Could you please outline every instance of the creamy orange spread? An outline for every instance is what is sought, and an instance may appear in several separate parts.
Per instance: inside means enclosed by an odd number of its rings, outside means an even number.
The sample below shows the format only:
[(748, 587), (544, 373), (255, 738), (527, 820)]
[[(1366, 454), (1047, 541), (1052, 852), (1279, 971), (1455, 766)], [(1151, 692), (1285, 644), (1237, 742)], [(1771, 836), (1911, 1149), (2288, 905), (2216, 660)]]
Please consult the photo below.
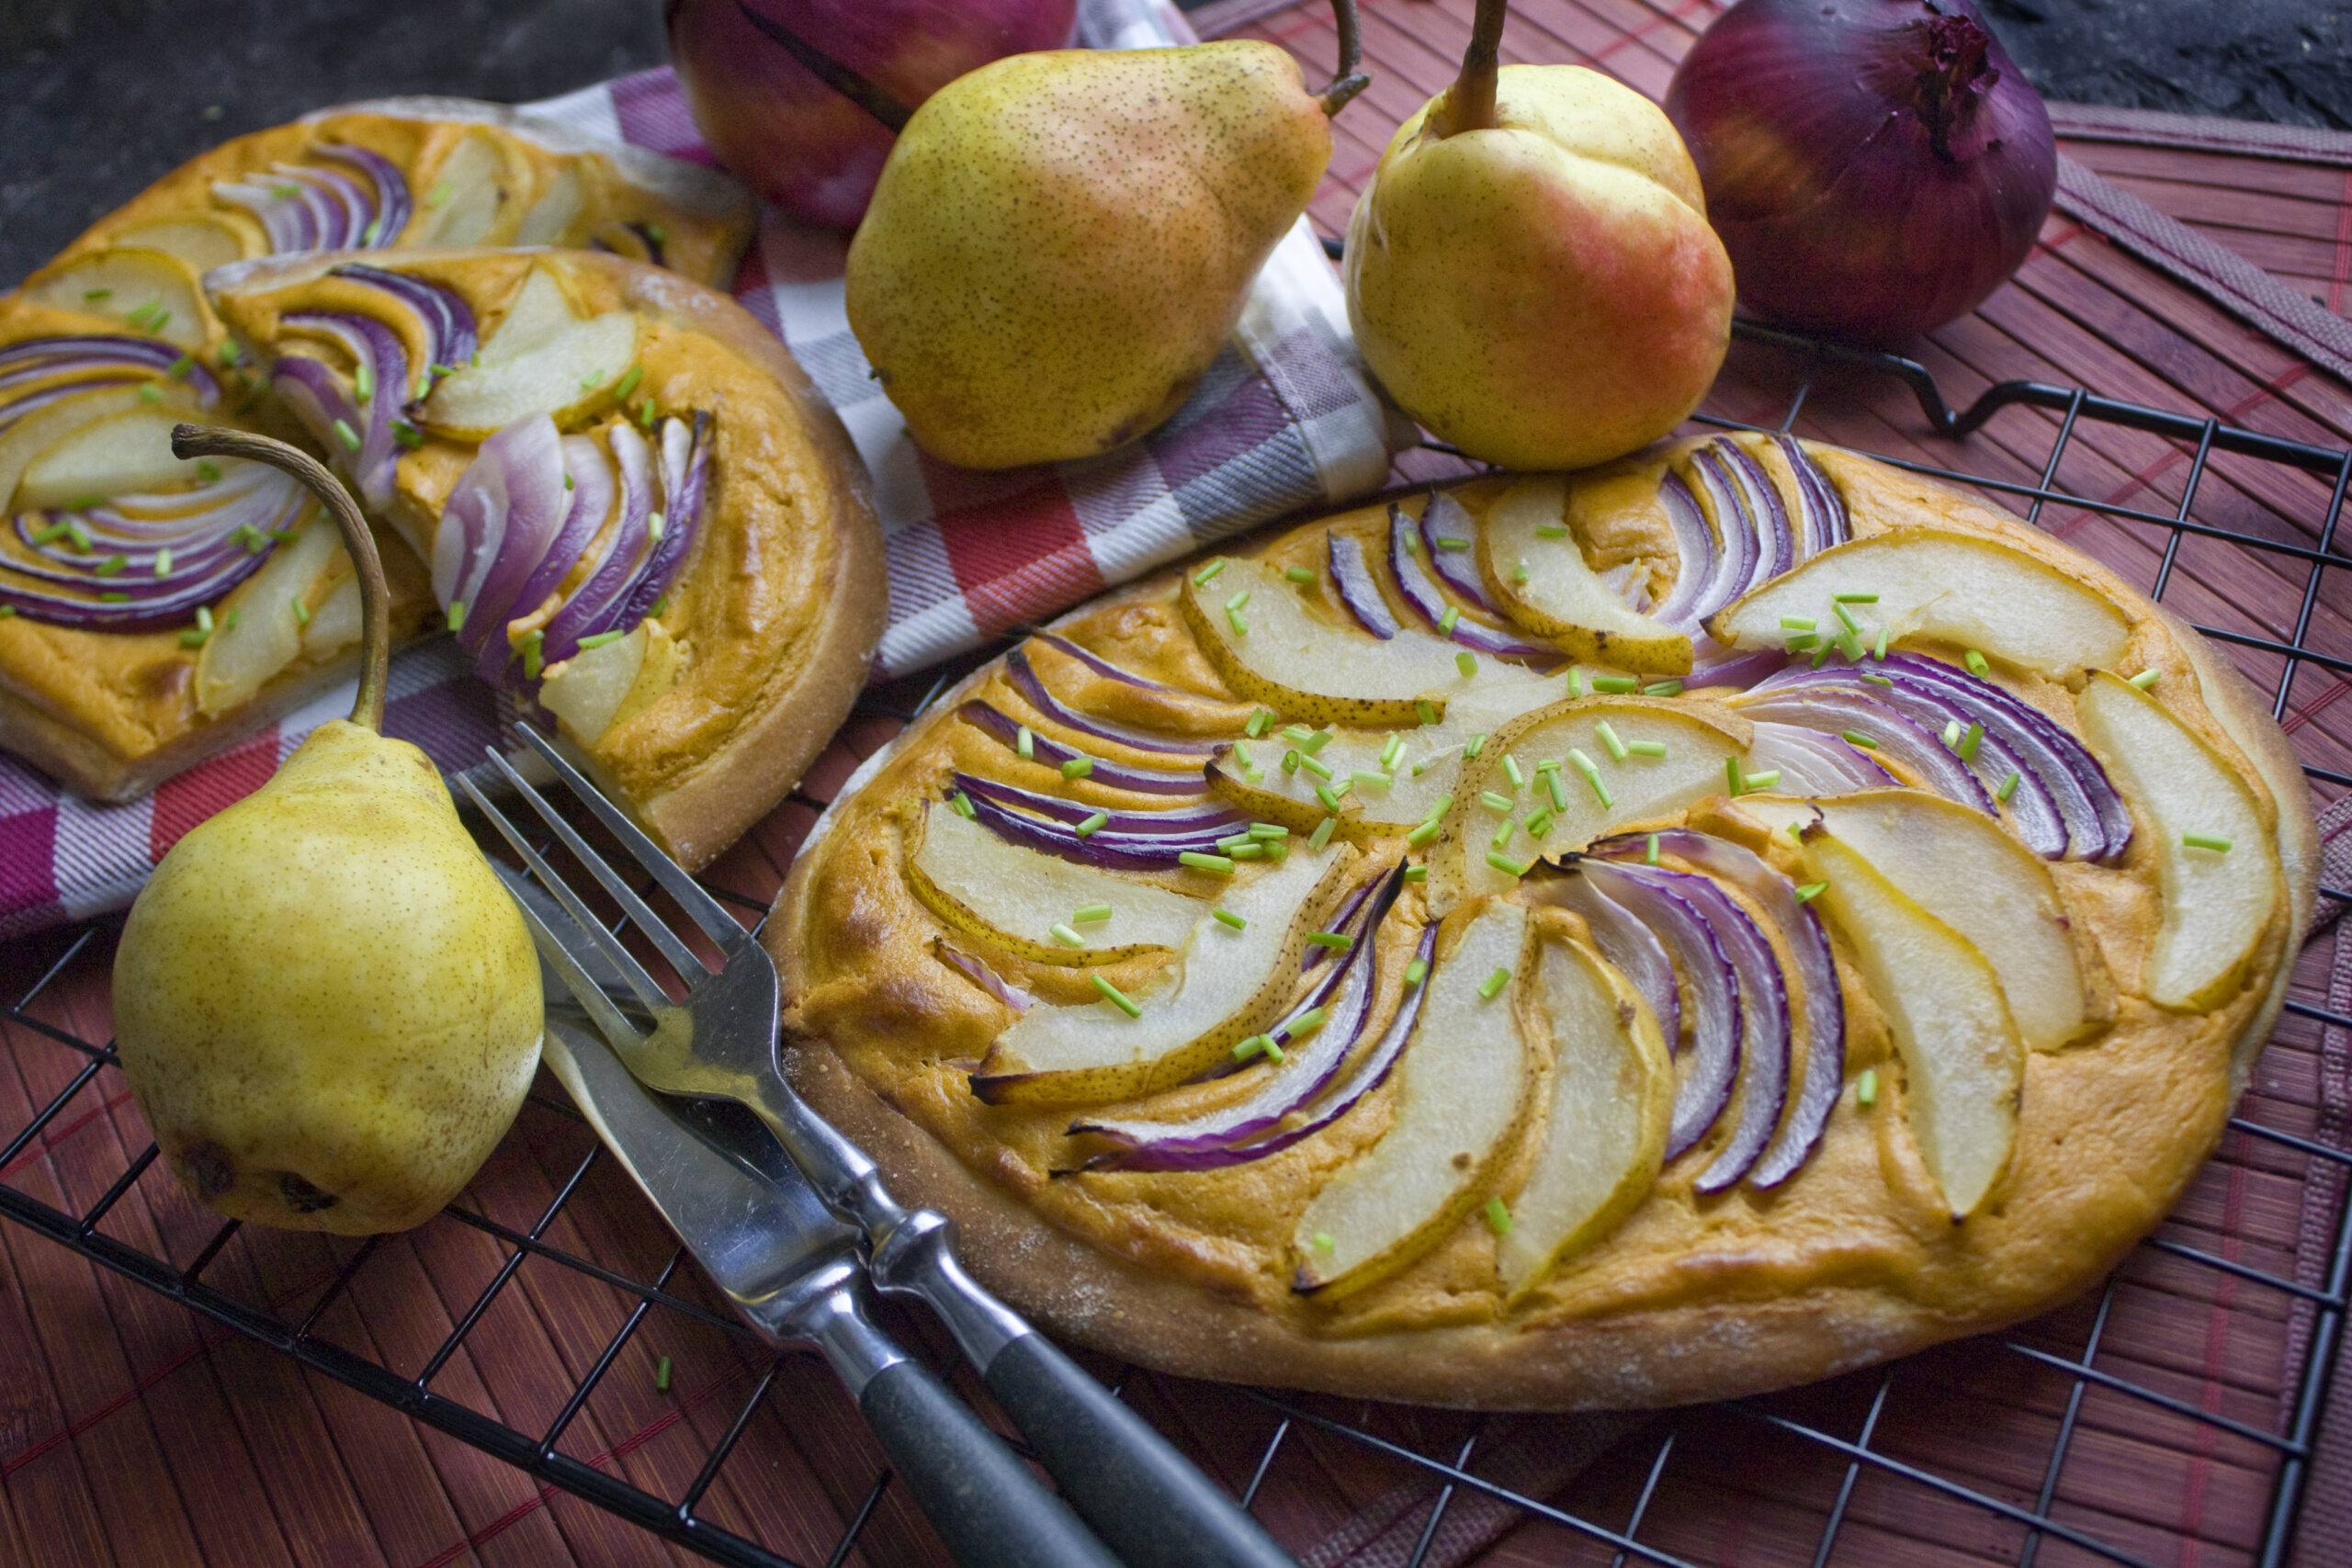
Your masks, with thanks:
[[(1272, 1156), (1203, 1172), (1075, 1172), (1088, 1150), (1065, 1131), (1086, 1107), (985, 1104), (968, 1077), (1016, 1013), (939, 955), (943, 945), (971, 954), (1046, 1003), (1090, 1002), (1097, 971), (1132, 995), (1171, 960), (1163, 951), (1091, 969), (1035, 963), (949, 927), (910, 890), (904, 868), (924, 811), (956, 769), (1114, 810), (1167, 805), (1027, 761), (957, 716), (951, 701), (922, 720), (856, 795), (837, 805), (797, 904), (781, 909), (801, 953), (787, 1028), (840, 1057), (858, 1077), (972, 1170), (1091, 1246), (1316, 1336), (1351, 1336), (1468, 1323), (1525, 1330), (1684, 1305), (1767, 1301), (1837, 1286), (1868, 1291), (1959, 1325), (2012, 1319), (2083, 1287), (2160, 1220), (2219, 1138), (2231, 1105), (2233, 1045), (2259, 1012), (2287, 955), (2290, 919), (2282, 897), (2237, 987), (2207, 1012), (2166, 1013), (2143, 997), (2140, 975), (2160, 917), (2151, 836), (2143, 823), (2120, 864), (2052, 863), (2065, 914), (2104, 961), (2115, 992), (2109, 1018), (2061, 1051), (2026, 1053), (2019, 1122), (2011, 1163), (1984, 1209), (1957, 1223), (1939, 1198), (1905, 1122), (1904, 1080), (1883, 1015), (1831, 921), (1849, 1023), (1846, 1090), (1811, 1160), (1776, 1190), (1696, 1195), (1691, 1183), (1737, 1122), (1728, 1111), (1611, 1234), (1562, 1261), (1541, 1286), (1508, 1309), (1497, 1272), (1497, 1236), (1474, 1215), (1399, 1273), (1333, 1303), (1294, 1292), (1295, 1233), (1308, 1201), (1391, 1124), (1397, 1076), (1320, 1133)], [(1169, 573), (1077, 614), (1056, 629), (1120, 667), (1182, 689), (1172, 698), (1108, 680), (1038, 642), (1028, 652), (1047, 686), (1081, 712), (1183, 735), (1230, 737), (1250, 707), (1226, 687), (1179, 615), (1177, 577)], [(2132, 620), (2130, 669), (2162, 669), (2165, 705), (2232, 763), (2274, 822), (2271, 792), (2198, 694), (2197, 676), (2165, 626), (2111, 577), (2005, 517), (1880, 465), (1817, 447), (1859, 537), (1915, 526), (1991, 534), (2109, 590)], [(1672, 538), (1655, 500), (1658, 455), (1572, 479), (1572, 510), (1600, 567), (1643, 557), (1672, 560)], [(1323, 567), (1328, 529), (1356, 535), (1377, 558), (1386, 514), (1374, 507), (1268, 536), (1236, 552), (1281, 566)], [(1427, 911), (1422, 887), (1408, 886), (1385, 929), (1370, 1042), (1405, 993), (1404, 969)], [(1115, 1114), (1176, 1120), (1245, 1095), (1276, 1066), (1263, 1063), (1116, 1108)], [(1148, 767), (1167, 761), (1059, 729), (993, 668), (968, 694), (1098, 756)], [(1698, 824), (1741, 837), (1720, 798), (1622, 830)], [(2076, 725), (2065, 685), (2031, 679), (2010, 686), (2070, 730)], [(1405, 851), (1401, 837), (1350, 829), (1374, 876)], [(1232, 882), (1186, 869), (1137, 879), (1210, 897)], [(1512, 1191), (1532, 1152), (1525, 1131), (1497, 1172), (1496, 1190)], [(1794, 847), (1753, 829), (1743, 840), (1793, 874)], [(1320, 570), (1305, 594), (1347, 626)], [(1456, 491), (1476, 513), (1501, 487), (1483, 481)], [(1539, 869), (1512, 897), (1540, 904), (1546, 874)], [(1875, 1104), (1860, 1105), (1854, 1086), (1874, 1071)], [(1704, 712), (1715, 703), (1695, 693), (1673, 701)], [(1961, 649), (1905, 644), (1958, 661)]]

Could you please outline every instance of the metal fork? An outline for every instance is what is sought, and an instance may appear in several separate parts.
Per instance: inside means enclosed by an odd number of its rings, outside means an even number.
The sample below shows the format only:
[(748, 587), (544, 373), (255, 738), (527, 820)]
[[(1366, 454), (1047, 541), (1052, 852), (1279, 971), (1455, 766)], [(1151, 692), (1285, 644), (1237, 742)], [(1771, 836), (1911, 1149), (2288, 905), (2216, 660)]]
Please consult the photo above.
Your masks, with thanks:
[[(525, 902), (520, 905), (565, 983), (636, 1078), (660, 1093), (737, 1101), (760, 1116), (829, 1211), (865, 1234), (871, 1277), (883, 1291), (917, 1296), (933, 1309), (1080, 1514), (1132, 1568), (1295, 1568), (1295, 1564), (1246, 1512), (1133, 1411), (966, 1273), (955, 1257), (953, 1223), (938, 1213), (906, 1209), (888, 1195), (871, 1159), (803, 1102), (784, 1078), (777, 1059), (779, 982), (774, 964), (751, 933), (533, 729), (524, 738), (718, 949), (724, 965), (714, 972), (496, 750), (489, 760), (687, 985), (681, 1007), (468, 777), (458, 781), (569, 916), (574, 930), (555, 931)], [(581, 960), (591, 951), (617, 969), (651, 1024), (642, 1030), (590, 977)]]

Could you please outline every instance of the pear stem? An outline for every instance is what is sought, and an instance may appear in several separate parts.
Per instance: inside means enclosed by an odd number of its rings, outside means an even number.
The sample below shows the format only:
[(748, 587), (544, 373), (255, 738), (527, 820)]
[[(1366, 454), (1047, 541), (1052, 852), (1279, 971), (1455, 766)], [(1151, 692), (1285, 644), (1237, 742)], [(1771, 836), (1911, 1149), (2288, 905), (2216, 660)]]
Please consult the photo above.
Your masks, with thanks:
[(243, 431), (184, 423), (175, 426), (172, 437), (173, 455), (183, 459), (217, 457), (255, 461), (288, 473), (312, 491), (334, 519), (358, 579), (362, 610), (362, 671), (350, 722), (381, 733), (388, 680), (390, 631), (390, 592), (373, 535), (357, 506), (341, 481), (316, 459), (283, 441)]
[(1338, 42), (1339, 62), (1333, 82), (1315, 96), (1328, 118), (1334, 116), (1370, 85), (1371, 76), (1358, 69), (1362, 55), (1359, 17), (1355, 0), (1332, 0)]
[(1430, 113), (1429, 122), (1441, 137), (1495, 128), (1498, 47), (1508, 10), (1508, 0), (1478, 0), (1472, 33), (1456, 82), (1449, 88), (1441, 104)]

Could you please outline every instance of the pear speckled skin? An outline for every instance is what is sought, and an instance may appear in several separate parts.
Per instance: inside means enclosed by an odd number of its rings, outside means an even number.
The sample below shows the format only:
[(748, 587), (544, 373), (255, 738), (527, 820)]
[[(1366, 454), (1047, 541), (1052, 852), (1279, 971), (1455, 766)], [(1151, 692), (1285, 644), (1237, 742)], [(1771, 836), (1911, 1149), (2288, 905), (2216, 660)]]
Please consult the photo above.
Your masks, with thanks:
[(1181, 405), (1234, 330), (1250, 281), (1309, 199), (1331, 156), (1329, 121), (1289, 55), (1270, 44), (1234, 40), (1170, 50), (1050, 51), (1006, 58), (963, 76), (924, 102), (899, 139), (847, 257), (847, 314), (855, 335), (919, 445), (949, 463), (987, 469), (1091, 456), (1145, 434)]
[(1424, 134), (1453, 88), (1399, 128), (1351, 215), (1343, 266), (1350, 317), (1363, 358), (1392, 397), (1419, 423), (1476, 458), (1515, 469), (1576, 468), (1615, 458), (1670, 432), (1706, 395), (1727, 349), (1734, 289), (1730, 260), (1707, 221), (1697, 171), (1669, 120), (1646, 99), (1595, 72), (1574, 66), (1503, 66), (1497, 77), (1494, 129)]
[(535, 1072), (543, 1026), (538, 964), (520, 914), (464, 830), (436, 771), (419, 749), (339, 719), (315, 730), (261, 790), (191, 829), (168, 853), (131, 908), (114, 963), (113, 1002), (122, 1068), (169, 1166), (198, 1200), (224, 1215), (286, 1228), (360, 1235), (409, 1228), (431, 1217), (464, 1186), (511, 1123)]

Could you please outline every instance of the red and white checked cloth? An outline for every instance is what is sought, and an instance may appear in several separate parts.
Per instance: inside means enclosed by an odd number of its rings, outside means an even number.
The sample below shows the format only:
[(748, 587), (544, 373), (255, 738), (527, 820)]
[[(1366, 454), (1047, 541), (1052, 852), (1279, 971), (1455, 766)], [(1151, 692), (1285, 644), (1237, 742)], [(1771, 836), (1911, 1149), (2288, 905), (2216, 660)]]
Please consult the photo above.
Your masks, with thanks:
[[(843, 237), (804, 229), (769, 211), (733, 287), (738, 299), (786, 343), (841, 414), (874, 476), (888, 558), (889, 624), (876, 658), (876, 676), (898, 676), (958, 653), (1011, 626), (1054, 613), (1220, 537), (1311, 504), (1340, 502), (1377, 487), (1410, 432), (1382, 408), (1353, 350), (1338, 279), (1304, 220), (1278, 248), (1253, 289), (1236, 335), (1179, 413), (1138, 445), (1092, 460), (999, 473), (953, 469), (918, 451), (847, 328), (841, 276)], [(0, 940), (127, 906), (162, 855), (189, 827), (257, 787), (315, 726), (349, 710), (348, 689), (286, 718), (248, 743), (168, 781), (151, 798), (115, 807), (88, 803), (14, 759), (0, 753)], [(416, 742), (447, 770), (472, 764), (512, 720), (503, 699), (472, 679), (446, 637), (396, 659), (386, 732)], [(663, 67), (531, 106), (535, 113), (603, 138), (709, 163), (672, 73)], [(1191, 39), (1180, 15), (1156, 0), (1083, 0), (1080, 40), (1094, 47), (1136, 47)]]

